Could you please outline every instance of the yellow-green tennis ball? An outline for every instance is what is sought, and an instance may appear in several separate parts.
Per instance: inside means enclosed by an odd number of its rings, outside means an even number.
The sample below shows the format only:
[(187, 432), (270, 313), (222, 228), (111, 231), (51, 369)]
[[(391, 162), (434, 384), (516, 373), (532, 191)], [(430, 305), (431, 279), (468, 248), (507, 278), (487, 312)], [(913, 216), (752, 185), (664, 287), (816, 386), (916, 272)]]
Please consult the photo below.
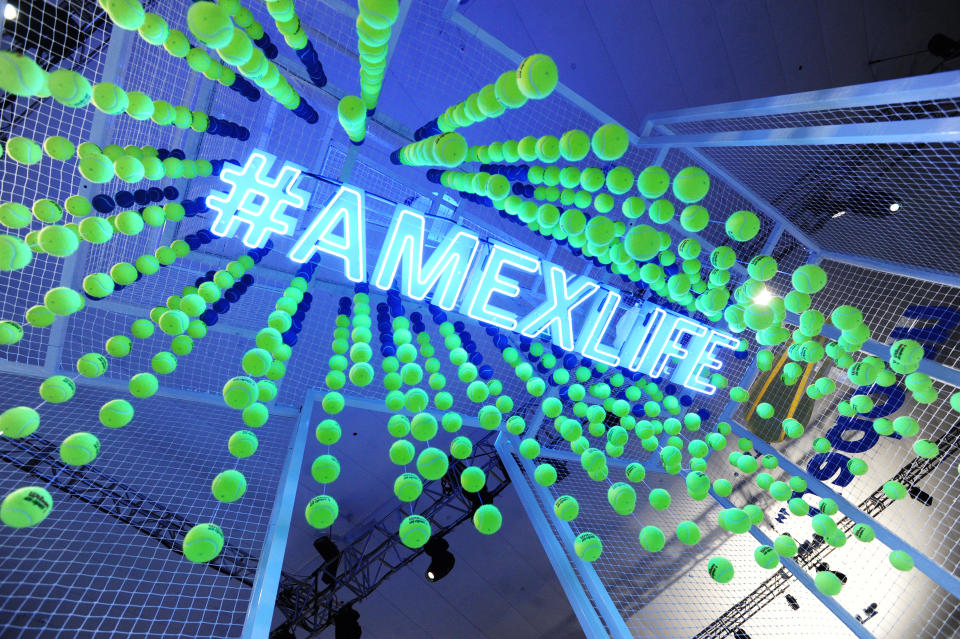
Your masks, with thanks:
[(46, 379), (40, 384), (39, 391), (40, 396), (47, 402), (58, 404), (68, 401), (73, 397), (76, 391), (76, 385), (71, 379), (62, 375), (55, 375)]
[(608, 123), (598, 128), (594, 133), (591, 140), (591, 147), (594, 154), (600, 159), (606, 161), (613, 161), (618, 159), (623, 156), (629, 145), (629, 135), (625, 128), (618, 124), (614, 123)]
[(932, 459), (938, 456), (940, 451), (938, 446), (936, 443), (923, 439), (919, 439), (913, 443), (913, 451), (920, 457), (926, 459)]
[(190, 319), (185, 313), (179, 310), (168, 310), (161, 315), (158, 323), (161, 330), (165, 333), (172, 336), (179, 335), (185, 332), (188, 326)]
[(231, 454), (238, 458), (246, 458), (252, 456), (256, 451), (258, 447), (258, 440), (256, 436), (252, 431), (246, 430), (240, 430), (233, 433), (228, 440), (228, 449)]
[(412, 473), (403, 473), (397, 477), (394, 483), (394, 494), (401, 502), (413, 502), (421, 495), (423, 486), (419, 477)]
[(723, 557), (718, 556), (710, 559), (708, 563), (708, 573), (710, 577), (719, 583), (729, 583), (733, 578), (734, 574), (734, 570), (733, 566), (729, 560)]
[(114, 162), (114, 171), (117, 177), (128, 183), (135, 183), (143, 179), (145, 174), (145, 169), (143, 163), (136, 158), (124, 155)]
[(1, 51), (0, 56), (0, 89), (13, 95), (26, 97), (36, 95), (42, 92), (46, 84), (46, 72), (30, 57), (9, 51)]
[(890, 355), (889, 362), (891, 370), (897, 373), (906, 375), (916, 371), (924, 355), (923, 347), (917, 341), (908, 339), (901, 339), (893, 343), (890, 347)]
[(860, 541), (864, 543), (868, 543), (875, 539), (875, 533), (869, 525), (861, 523), (855, 525), (851, 530), (852, 535)]
[(50, 73), (47, 80), (47, 85), (54, 100), (65, 106), (77, 108), (87, 106), (93, 98), (93, 88), (88, 80), (77, 72), (66, 69), (59, 69)]
[(680, 218), (681, 225), (686, 231), (693, 232), (698, 232), (704, 229), (709, 222), (709, 215), (706, 209), (699, 205), (689, 205), (682, 210)]
[(345, 401), (342, 395), (337, 392), (329, 392), (325, 394), (321, 403), (324, 411), (330, 414), (337, 414), (341, 412), (345, 405)]
[(491, 504), (484, 504), (475, 511), (473, 517), (473, 522), (476, 529), (483, 534), (488, 535), (492, 535), (499, 531), (502, 525), (502, 516), (498, 508)]
[(32, 214), (30, 209), (20, 203), (10, 202), (0, 204), (0, 223), (9, 228), (16, 229), (28, 227), (32, 221)]
[(139, 91), (127, 91), (128, 104), (125, 110), (126, 114), (135, 119), (141, 121), (149, 120), (154, 111), (154, 106), (152, 98), (145, 94)]
[(133, 376), (128, 383), (128, 389), (131, 395), (140, 398), (147, 398), (152, 396), (158, 391), (158, 379), (151, 373), (140, 373)]
[[(273, 328), (267, 327), (258, 332), (255, 340), (256, 346), (272, 353), (283, 343), (281, 333)], [(220, 287), (223, 289), (229, 288), (232, 284), (232, 280), (229, 285)]]
[(517, 84), (523, 95), (530, 99), (541, 99), (551, 95), (558, 82), (558, 71), (555, 63), (549, 56), (542, 54), (534, 54), (523, 60), (517, 71)]
[(431, 526), (427, 519), (419, 515), (410, 515), (403, 519), (399, 526), (398, 532), (402, 543), (407, 547), (416, 549), (422, 547), (429, 540), (431, 533)]
[(25, 314), (25, 321), (31, 326), (39, 328), (43, 328), (51, 325), (55, 320), (56, 316), (43, 305), (34, 305), (27, 310)]
[(199, 317), (206, 309), (207, 302), (197, 293), (192, 293), (182, 297), (180, 307), (181, 311), (191, 318)]
[(661, 488), (657, 488), (652, 490), (648, 496), (648, 500), (651, 506), (656, 510), (665, 510), (670, 506), (671, 500), (670, 493), (665, 489)]
[(182, 543), (182, 552), (189, 561), (196, 563), (206, 563), (217, 557), (223, 549), (224, 543), (224, 536), (220, 527), (212, 523), (202, 523), (194, 526), (187, 532)]
[(131, 404), (127, 400), (119, 399), (115, 399), (109, 401), (102, 405), (99, 411), (99, 419), (102, 424), (109, 428), (120, 428), (128, 425), (134, 416), (134, 410)]
[[(644, 549), (650, 552), (658, 552), (665, 546), (665, 536), (661, 529), (656, 526), (648, 525), (641, 529), (639, 536), (639, 540)], [(697, 533), (699, 537), (699, 531)]]
[(95, 244), (101, 244), (110, 240), (114, 233), (112, 225), (105, 218), (97, 217), (88, 217), (80, 221), (79, 226), (80, 237), (85, 241)]
[(7, 437), (18, 439), (28, 436), (36, 431), (40, 422), (40, 417), (36, 410), (25, 406), (18, 406), (6, 410), (0, 414), (0, 434)]
[(469, 466), (462, 471), (460, 475), (460, 482), (463, 489), (468, 492), (475, 493), (479, 492), (485, 485), (486, 481), (486, 477), (483, 469), (476, 466)]
[(190, 30), (196, 38), (214, 50), (227, 46), (232, 39), (234, 27), (229, 15), (213, 2), (196, 2), (189, 8), (187, 16), (187, 23)]
[(535, 468), (534, 478), (539, 485), (546, 487), (552, 486), (557, 480), (557, 471), (550, 463), (541, 463)]
[(629, 515), (635, 510), (637, 496), (634, 488), (628, 484), (623, 482), (616, 482), (609, 487), (607, 493), (608, 502), (614, 510), (616, 512), (621, 515)]
[(389, 457), (394, 464), (401, 466), (406, 466), (412, 462), (416, 454), (415, 448), (412, 443), (406, 440), (401, 439), (394, 442), (389, 449)]
[(114, 166), (108, 157), (102, 154), (90, 155), (81, 158), (77, 164), (78, 169), (82, 176), (89, 181), (95, 183), (104, 183), (109, 181), (115, 176)]
[(5, 149), (8, 156), (16, 162), (27, 165), (31, 165), (40, 161), (43, 155), (40, 145), (30, 139), (23, 137), (12, 137), (7, 141)]
[(25, 528), (39, 524), (48, 516), (52, 509), (53, 501), (49, 493), (45, 488), (36, 486), (18, 488), (6, 495), (0, 505), (0, 520), (6, 525), (13, 528)]
[(697, 202), (704, 198), (709, 190), (710, 182), (709, 177), (705, 171), (698, 167), (686, 167), (675, 175), (673, 181), (673, 191), (674, 195), (678, 200), (687, 204)]
[(410, 432), (414, 438), (420, 441), (425, 442), (435, 437), (438, 431), (438, 426), (436, 418), (432, 415), (428, 413), (417, 413), (410, 421)]
[(761, 545), (755, 549), (754, 556), (756, 563), (763, 568), (769, 570), (773, 569), (778, 565), (780, 560), (777, 552), (773, 547), (766, 545)]
[(39, 199), (33, 203), (32, 211), (35, 218), (47, 224), (51, 224), (57, 222), (63, 218), (63, 208), (56, 202), (50, 199)]
[[(274, 399), (277, 394), (277, 387), (273, 381), (261, 379), (262, 380), (257, 381), (257, 387), (258, 393), (257, 400), (261, 402), (268, 402)], [(201, 322), (195, 319), (201, 326), (206, 326)]]
[[(817, 293), (824, 288), (827, 282), (827, 276), (825, 272), (821, 267), (811, 264), (806, 264), (795, 269), (792, 275), (792, 284), (794, 289), (800, 293), (811, 294)], [(728, 219), (728, 229), (730, 222)], [(732, 215), (730, 219), (734, 219)]]
[(267, 350), (262, 348), (254, 348), (247, 351), (244, 355), (241, 362), (243, 370), (251, 377), (260, 377), (264, 376), (273, 360), (273, 358)]
[(43, 144), (43, 149), (46, 154), (53, 159), (60, 161), (66, 161), (72, 158), (76, 150), (74, 144), (66, 138), (61, 136), (51, 136), (46, 139)]
[(462, 460), (469, 458), (472, 454), (473, 450), (472, 442), (466, 437), (460, 436), (452, 439), (450, 446), (451, 454), (455, 459)]
[(358, 5), (360, 14), (367, 23), (376, 29), (388, 29), (397, 21), (399, 10), (399, 5), (397, 0), (359, 0)]
[(843, 585), (842, 581), (832, 572), (827, 570), (817, 572), (814, 581), (818, 590), (822, 593), (829, 596), (835, 596), (839, 594), (842, 589)]
[(65, 438), (61, 443), (59, 450), (60, 457), (63, 462), (72, 466), (82, 466), (93, 462), (99, 454), (101, 446), (99, 439), (93, 434), (86, 432), (76, 432)]
[(213, 495), (218, 501), (226, 503), (232, 503), (242, 498), (246, 491), (247, 487), (247, 483), (243, 474), (236, 470), (231, 469), (219, 473), (214, 479), (211, 486), (211, 490)]
[(437, 393), (434, 397), (434, 403), (437, 408), (441, 410), (449, 410), (452, 406), (454, 402), (452, 394), (448, 392), (445, 391)]
[(222, 395), (226, 404), (234, 409), (241, 410), (253, 404), (258, 399), (258, 388), (256, 383), (252, 378), (244, 376), (238, 376), (232, 378), (226, 382), (222, 389)]
[(154, 13), (145, 13), (143, 24), (138, 29), (139, 34), (147, 43), (157, 46), (163, 45), (168, 39), (170, 32), (167, 22), (160, 16)]
[(914, 566), (914, 560), (909, 554), (901, 550), (893, 550), (889, 556), (889, 562), (898, 570), (906, 572), (912, 570)]
[(445, 431), (450, 432), (456, 432), (460, 430), (462, 426), (462, 417), (459, 413), (453, 412), (449, 412), (444, 414), (441, 420), (441, 424)]
[(676, 533), (678, 538), (683, 544), (693, 546), (700, 540), (701, 534), (698, 526), (693, 521), (684, 521), (677, 525)]
[(128, 30), (138, 30), (144, 23), (146, 14), (144, 9), (139, 0), (105, 0), (103, 5), (109, 16), (118, 27)]
[[(522, 106), (527, 102), (528, 98), (520, 89), (516, 71), (507, 71), (500, 75), (494, 85), (495, 98), (506, 108), (518, 108)], [(517, 148), (521, 158), (525, 161), (531, 161), (536, 157), (532, 155), (526, 156), (521, 148), (523, 144), (522, 139)], [(529, 136), (533, 143), (535, 139)]]
[[(760, 230), (760, 220), (753, 212), (742, 210), (734, 213), (728, 218), (725, 224), (725, 229), (727, 234), (730, 238), (740, 242), (745, 242), (754, 238)], [(803, 292), (808, 292), (801, 289), (797, 289)]]
[(540, 455), (540, 445), (534, 438), (525, 438), (520, 443), (518, 450), (522, 457), (529, 459), (533, 459)]
[(97, 109), (108, 114), (118, 114), (122, 112), (127, 108), (129, 101), (125, 91), (113, 83), (106, 82), (102, 82), (93, 86), (93, 93), (92, 102)]
[(213, 303), (219, 300), (222, 294), (221, 290), (214, 282), (203, 282), (198, 288), (198, 293), (206, 303)]
[(101, 377), (106, 371), (108, 367), (107, 359), (102, 355), (98, 353), (87, 353), (78, 358), (76, 365), (77, 372), (84, 377), (91, 378)]
[(131, 334), (138, 339), (146, 339), (152, 336), (155, 330), (155, 325), (149, 319), (137, 319), (131, 325)]
[(794, 538), (788, 535), (780, 535), (774, 542), (774, 548), (778, 555), (786, 557), (793, 557), (797, 555), (798, 551), (798, 546)]
[(443, 476), (446, 472), (448, 467), (448, 456), (442, 450), (432, 447), (425, 448), (418, 456), (416, 463), (417, 469), (421, 476), (429, 480), (436, 480)]
[(44, 296), (44, 305), (51, 311), (57, 315), (68, 315), (76, 312), (82, 309), (85, 305), (83, 297), (74, 290), (67, 287), (56, 287), (47, 291)]
[(32, 259), (33, 254), (26, 242), (15, 236), (9, 235), (0, 235), (0, 270), (5, 271), (19, 270), (28, 265)]
[(57, 257), (66, 257), (73, 254), (77, 249), (79, 245), (79, 240), (76, 234), (67, 227), (56, 225), (45, 226), (39, 233), (38, 238), (41, 250), (44, 252)]
[(666, 193), (670, 185), (670, 178), (666, 170), (659, 166), (648, 166), (639, 173), (637, 180), (637, 187), (639, 192), (644, 198), (651, 199), (659, 198)]
[(349, 378), (352, 384), (359, 387), (363, 387), (367, 386), (373, 381), (375, 374), (373, 367), (368, 362), (359, 362), (352, 365), (349, 372)]
[(334, 522), (339, 514), (339, 508), (335, 499), (328, 495), (320, 495), (312, 499), (307, 505), (305, 511), (305, 516), (308, 523), (315, 528), (320, 529), (324, 529), (330, 527)]
[[(559, 148), (561, 156), (566, 160), (572, 162), (578, 162), (584, 159), (590, 151), (591, 140), (587, 133), (578, 129), (573, 129), (563, 134), (560, 139)], [(575, 185), (570, 185), (569, 188)]]
[(558, 518), (564, 521), (573, 521), (579, 514), (579, 505), (576, 499), (569, 495), (562, 495), (555, 501), (554, 508), (554, 512)]

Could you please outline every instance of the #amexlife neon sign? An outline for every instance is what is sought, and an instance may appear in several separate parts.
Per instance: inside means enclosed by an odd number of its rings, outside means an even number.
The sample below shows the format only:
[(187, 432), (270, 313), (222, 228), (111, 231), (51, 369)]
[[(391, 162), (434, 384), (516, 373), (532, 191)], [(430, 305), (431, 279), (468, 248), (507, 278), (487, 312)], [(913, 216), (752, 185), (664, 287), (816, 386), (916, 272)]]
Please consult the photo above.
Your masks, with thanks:
[[(717, 388), (706, 380), (710, 372), (722, 368), (717, 349), (735, 349), (739, 342), (731, 336), (647, 302), (624, 314), (611, 332), (613, 320), (622, 300), (620, 293), (589, 278), (570, 274), (560, 267), (521, 250), (493, 240), (484, 240), (466, 228), (452, 224), (429, 257), (425, 256), (426, 217), (398, 204), (371, 274), (368, 279), (364, 191), (344, 184), (297, 238), (287, 257), (302, 264), (320, 252), (343, 262), (345, 276), (352, 282), (367, 282), (385, 292), (397, 283), (402, 294), (418, 302), (427, 299), (446, 311), (456, 310), (476, 320), (533, 338), (546, 334), (559, 347), (612, 367), (620, 367), (660, 378), (671, 359), (678, 362), (670, 378), (695, 392), (713, 394)], [(296, 228), (296, 219), (284, 214), (285, 208), (305, 209), (310, 195), (295, 186), (302, 169), (286, 162), (276, 178), (266, 177), (276, 158), (256, 149), (242, 168), (224, 167), (220, 179), (232, 186), (228, 193), (212, 192), (206, 202), (218, 214), (210, 231), (221, 236), (236, 236), (243, 222), (247, 227), (241, 241), (250, 248), (262, 247), (273, 233), (290, 236)], [(542, 276), (544, 300), (522, 317), (508, 308), (522, 293), (516, 275)]]

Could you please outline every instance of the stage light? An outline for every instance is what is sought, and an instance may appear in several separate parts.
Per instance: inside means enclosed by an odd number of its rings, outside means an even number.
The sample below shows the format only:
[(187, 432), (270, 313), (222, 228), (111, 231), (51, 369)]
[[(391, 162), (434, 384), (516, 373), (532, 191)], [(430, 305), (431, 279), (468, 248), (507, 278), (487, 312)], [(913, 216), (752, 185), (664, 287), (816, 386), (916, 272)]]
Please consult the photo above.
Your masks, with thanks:
[(773, 299), (773, 295), (770, 290), (764, 287), (754, 296), (753, 301), (754, 303), (762, 305), (766, 305)]
[(436, 582), (443, 578), (452, 571), (455, 563), (455, 557), (449, 551), (449, 544), (443, 537), (435, 537), (430, 539), (424, 547), (424, 551), (432, 559), (425, 573), (426, 579), (431, 582)]
[(362, 635), (362, 629), (358, 622), (360, 614), (352, 608), (352, 605), (346, 605), (338, 610), (334, 615), (335, 639), (359, 639)]
[(17, 8), (13, 4), (9, 3), (5, 3), (3, 13), (4, 20), (8, 20), (12, 21), (17, 19), (19, 12)]

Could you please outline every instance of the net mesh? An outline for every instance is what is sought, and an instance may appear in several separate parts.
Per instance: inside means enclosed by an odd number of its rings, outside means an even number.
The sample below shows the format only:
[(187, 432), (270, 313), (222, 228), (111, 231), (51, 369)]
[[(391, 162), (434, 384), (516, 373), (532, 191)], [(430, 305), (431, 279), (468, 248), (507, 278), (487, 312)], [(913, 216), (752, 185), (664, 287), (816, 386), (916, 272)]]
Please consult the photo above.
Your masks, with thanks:
[[(97, 381), (79, 380), (78, 396), (66, 405), (42, 405), (43, 426), (35, 438), (0, 441), (0, 492), (28, 484), (48, 486), (57, 506), (44, 526), (24, 531), (0, 530), (3, 582), (0, 622), (10, 637), (136, 636), (239, 637), (296, 415), (308, 390), (322, 387), (330, 336), (339, 296), (352, 294), (335, 260), (320, 265), (313, 290), (322, 295), (306, 318), (267, 427), (257, 432), (261, 443), (253, 464), (229, 457), (224, 441), (241, 423), (218, 399), (223, 380), (241, 373), (240, 360), (295, 271), (285, 256), (292, 241), (276, 238), (276, 249), (253, 270), (254, 284), (171, 375), (162, 376), (160, 396), (136, 402), (136, 424), (113, 432), (97, 426), (97, 410), (105, 400), (124, 396), (127, 377), (149, 369), (152, 354), (170, 347), (163, 334), (139, 341)], [(136, 144), (183, 151), (186, 157), (242, 161), (256, 147), (305, 168), (300, 186), (311, 194), (310, 208), (299, 218), (299, 232), (344, 179), (366, 190), (369, 245), (378, 247), (396, 203), (453, 220), (490, 238), (523, 247), (564, 267), (636, 293), (635, 287), (487, 208), (425, 181), (422, 169), (391, 166), (387, 154), (410, 141), (413, 130), (518, 64), (519, 56), (442, 15), (447, 1), (411, 2), (388, 66), (380, 108), (362, 148), (352, 147), (336, 120), (336, 100), (359, 90), (355, 5), (335, 1), (299, 3), (298, 12), (331, 82), (315, 88), (260, 2), (245, 3), (280, 48), (277, 66), (320, 116), (309, 126), (265, 94), (255, 103), (189, 70), (186, 62), (113, 27), (95, 1), (74, 0), (41, 8), (46, 26), (74, 24), (71, 39), (26, 48), (46, 67), (76, 69), (92, 82), (107, 81), (244, 126), (252, 133), (248, 142), (66, 107), (51, 99), (5, 98), (0, 109), (0, 134), (42, 140), (53, 135), (100, 144)], [(880, 345), (925, 329), (933, 361), (947, 367), (957, 367), (956, 287), (910, 277), (912, 266), (955, 274), (960, 262), (950, 230), (956, 208), (955, 143), (891, 144), (882, 141), (860, 144), (714, 148), (699, 150), (826, 250), (902, 263), (902, 274), (825, 260), (830, 285), (813, 301), (824, 313), (843, 302), (859, 306)], [(585, 529), (602, 535), (605, 551), (593, 570), (631, 634), (642, 637), (731, 636), (737, 628), (754, 637), (850, 636), (842, 621), (783, 569), (763, 571), (751, 559), (758, 541), (749, 535), (730, 535), (716, 528), (717, 503), (688, 499), (681, 479), (650, 471), (634, 516), (617, 517), (606, 502), (607, 482), (592, 482), (569, 457), (550, 423), (538, 430), (544, 460), (568, 470), (549, 492), (531, 483), (535, 500), (578, 572), (577, 586), (608, 632), (617, 627), (590, 589), (568, 540)], [(907, 442), (884, 437), (858, 455), (871, 470), (843, 485), (826, 476), (829, 485), (953, 574), (959, 576), (955, 420), (942, 400), (957, 389), (938, 380), (940, 402), (923, 406), (908, 399), (889, 416), (912, 415), (921, 425), (920, 437), (941, 442), (940, 457), (908, 468)], [(1, 349), (0, 406), (41, 404), (35, 389), (44, 376), (62, 371), (75, 378), (75, 361), (86, 352), (101, 352), (108, 337), (129, 332), (130, 322), (244, 251), (238, 240), (219, 240), (47, 329), (26, 326), (23, 340)], [(825, 559), (850, 580), (836, 602), (852, 616), (877, 610), (863, 625), (876, 636), (947, 636), (957, 628), (958, 599), (917, 570), (902, 574), (890, 567), (883, 544), (851, 541)], [(158, 245), (211, 226), (212, 212), (86, 248), (66, 261), (37, 254), (29, 267), (0, 276), (0, 316), (18, 319), (54, 285), (78, 286), (81, 277), (150, 252)], [(668, 124), (674, 134), (955, 117), (957, 100), (944, 98), (744, 117), (681, 118)], [(602, 122), (581, 103), (556, 95), (462, 130), (472, 144), (597, 128)], [(40, 198), (109, 195), (135, 187), (118, 180), (95, 186), (83, 180), (70, 161), (20, 165), (3, 155), (0, 199), (31, 205)], [(145, 504), (178, 525), (213, 520), (224, 529), (234, 562), (217, 569), (184, 561), (174, 542), (129, 514)], [(835, 379), (839, 389), (827, 399), (796, 403), (807, 429), (803, 438), (774, 443), (784, 456), (805, 469), (814, 462), (809, 442), (834, 427), (837, 403), (856, 391), (836, 369), (810, 372)], [(759, 529), (771, 537), (786, 532), (811, 542), (809, 524), (787, 514), (748, 478), (733, 470), (723, 453), (710, 456), (707, 473), (732, 480), (734, 505), (756, 503), (768, 514)], [(782, 296), (790, 287), (790, 271), (814, 257), (798, 238), (777, 232), (775, 220), (758, 210), (762, 228), (756, 238), (736, 247), (742, 258), (768, 249), (780, 265), (768, 288)], [(98, 483), (70, 484), (76, 472), (57, 468), (55, 448), (64, 435), (95, 428), (104, 449), (94, 468)], [(722, 223), (732, 211), (758, 208), (739, 188), (715, 178), (704, 204), (712, 220), (699, 237), (706, 250), (728, 242)], [(463, 321), (519, 412), (532, 417), (538, 409), (482, 328), (454, 312), (450, 321)], [(656, 161), (673, 174), (702, 157), (675, 149), (632, 148), (617, 162), (635, 172)], [(237, 465), (248, 478), (248, 495), (235, 504), (218, 504), (207, 489), (215, 472)], [(475, 416), (477, 410), (450, 367), (436, 324), (426, 323), (456, 401), (452, 409)], [(746, 376), (759, 346), (750, 338), (744, 353), (724, 355), (724, 374), (733, 386)], [(160, 181), (150, 186), (176, 186), (179, 200), (204, 197), (221, 182), (199, 178)], [(576, 496), (582, 513), (569, 531), (552, 515), (552, 500), (562, 493)], [(185, 34), (188, 0), (143, 3)], [(738, 578), (721, 587), (706, 575), (706, 561), (717, 554), (730, 558)], [(727, 395), (693, 396), (690, 410), (706, 409), (708, 430), (725, 412)], [(668, 546), (655, 555), (638, 548), (637, 534), (648, 523), (663, 528)], [(697, 547), (680, 546), (672, 530), (682, 520), (697, 521), (705, 536)], [(646, 492), (661, 486), (676, 496), (668, 512), (654, 512), (646, 506)], [(912, 490), (908, 499), (892, 503), (876, 490), (895, 475)], [(351, 400), (382, 402), (386, 393), (380, 374), (371, 386), (350, 389)], [(797, 388), (771, 385), (767, 401), (789, 409)], [(621, 460), (650, 460), (633, 437)], [(427, 306), (405, 301), (403, 311), (429, 317)], [(687, 235), (676, 222), (664, 227), (675, 243)], [(6, 30), (3, 47), (24, 46), (24, 33), (18, 41)], [(533, 299), (520, 298), (517, 313), (533, 308)], [(755, 427), (746, 405), (737, 418)], [(540, 282), (532, 276), (521, 285), (534, 290)], [(732, 284), (747, 278), (740, 263)], [(702, 433), (682, 433), (684, 445)], [(41, 228), (36, 220), (17, 235)], [(375, 292), (371, 307), (386, 300)], [(610, 478), (623, 478), (619, 463)]]

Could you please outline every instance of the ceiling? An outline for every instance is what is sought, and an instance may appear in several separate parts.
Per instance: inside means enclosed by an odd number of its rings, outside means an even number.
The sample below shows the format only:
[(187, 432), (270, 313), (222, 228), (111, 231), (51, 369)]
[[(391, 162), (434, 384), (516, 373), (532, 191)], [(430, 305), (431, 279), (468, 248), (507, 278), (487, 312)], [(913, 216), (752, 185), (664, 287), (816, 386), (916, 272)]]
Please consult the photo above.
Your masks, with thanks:
[[(929, 38), (938, 31), (960, 39), (960, 3), (938, 0), (852, 0), (811, 2), (756, 0), (619, 0), (592, 3), (585, 0), (467, 0), (459, 9), (465, 16), (520, 53), (542, 52), (552, 56), (559, 66), (561, 81), (634, 131), (639, 131), (646, 115), (665, 110), (834, 87), (929, 72), (940, 60), (925, 51)], [(868, 61), (921, 51), (916, 55), (874, 64)]]

